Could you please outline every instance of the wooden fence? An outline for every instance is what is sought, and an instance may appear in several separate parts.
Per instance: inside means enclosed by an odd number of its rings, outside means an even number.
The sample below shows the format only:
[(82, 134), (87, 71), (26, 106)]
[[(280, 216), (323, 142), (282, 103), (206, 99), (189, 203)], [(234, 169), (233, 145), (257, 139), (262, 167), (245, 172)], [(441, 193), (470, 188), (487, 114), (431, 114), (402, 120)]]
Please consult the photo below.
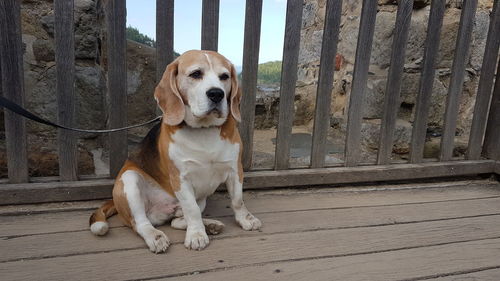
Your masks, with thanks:
[[(411, 143), (410, 161), (406, 163), (391, 163), (391, 154), (400, 94), (405, 52), (414, 0), (400, 0), (398, 6), (378, 153), (377, 165), (364, 165), (360, 155), (361, 141), (362, 108), (366, 90), (372, 43), (377, 12), (377, 0), (363, 0), (360, 24), (349, 105), (344, 166), (325, 167), (326, 142), (329, 120), (335, 57), (339, 34), (342, 0), (327, 0), (315, 113), (310, 168), (289, 169), (290, 143), (294, 114), (294, 102), (300, 41), (303, 0), (288, 0), (287, 5), (275, 162), (274, 170), (258, 171), (252, 170), (253, 135), (262, 7), (262, 0), (246, 0), (244, 39), (242, 120), (240, 130), (243, 141), (243, 164), (245, 171), (244, 188), (260, 188), (398, 180), (479, 174), (500, 173), (500, 63), (497, 69), (500, 39), (500, 0), (495, 0), (488, 32), (467, 153), (465, 160), (454, 160), (452, 156), (460, 95), (462, 91), (467, 57), (478, 0), (464, 0), (463, 4), (446, 104), (446, 109), (440, 156), (438, 160), (423, 159), (423, 151), (441, 29), (446, 0), (432, 0)], [(28, 178), (26, 130), (25, 119), (5, 110), (5, 120), (8, 166), (8, 181), (0, 185), (0, 204), (11, 204), (109, 198), (113, 179), (77, 175), (77, 134), (65, 131), (58, 131), (60, 166), (60, 177)], [(126, 40), (125, 35), (126, 13), (125, 0), (105, 0), (106, 12), (108, 55), (108, 94), (111, 100), (109, 127), (120, 127), (127, 124), (126, 108)], [(58, 121), (67, 126), (75, 126), (73, 0), (54, 0)], [(0, 5), (0, 70), (3, 95), (21, 105), (24, 101), (20, 14), (20, 0), (1, 0)], [(157, 0), (157, 79), (161, 76), (166, 66), (173, 58), (173, 26), (174, 0)], [(202, 25), (202, 49), (217, 50), (218, 44), (219, 0), (203, 0)], [(116, 175), (128, 154), (126, 132), (109, 133), (111, 177)]]

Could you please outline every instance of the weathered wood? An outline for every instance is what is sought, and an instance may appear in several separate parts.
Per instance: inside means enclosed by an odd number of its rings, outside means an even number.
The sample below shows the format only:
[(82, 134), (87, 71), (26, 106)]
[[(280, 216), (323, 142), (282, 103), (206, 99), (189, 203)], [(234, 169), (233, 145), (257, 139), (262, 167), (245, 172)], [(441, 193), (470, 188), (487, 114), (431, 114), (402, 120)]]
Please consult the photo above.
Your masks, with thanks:
[(416, 102), (415, 119), (413, 124), (410, 153), (410, 161), (413, 163), (418, 163), (422, 162), (425, 142), (428, 116), (435, 73), (435, 64), (439, 48), (440, 37), (444, 14), (446, 1), (432, 1), (426, 37), (424, 54), (422, 72), (419, 84), (419, 88)]
[[(23, 106), (24, 102), (23, 53), (22, 48), (21, 33), (20, 2), (15, 0), (0, 1), (0, 64), (3, 96), (19, 105)], [(9, 181), (13, 183), (28, 182), (27, 142), (25, 121), (21, 116), (4, 109), (5, 131), (6, 145), (8, 165), (8, 173)]]
[(499, 51), (500, 41), (500, 8), (499, 1), (495, 1), (492, 14), (491, 13), (490, 22), (483, 60), (481, 70), (475, 104), (466, 158), (475, 160), (480, 158), (484, 134), (487, 123), (488, 107), (490, 101), (495, 73), (495, 67)]
[[(492, 214), (497, 210), (500, 187), (498, 183), (479, 181), (465, 181), (458, 183), (437, 182), (433, 184), (377, 186), (376, 188), (369, 187), (341, 188), (337, 187), (302, 190), (258, 191), (258, 193), (244, 192), (245, 205), (256, 215), (267, 222), (274, 221), (273, 214), (281, 213), (294, 214), (299, 211), (335, 210), (335, 221), (338, 215), (338, 227), (347, 226), (356, 226), (355, 222), (360, 223), (357, 219), (350, 217), (350, 213), (356, 207), (358, 212), (366, 212), (358, 209), (366, 207), (366, 211), (375, 210), (377, 219), (372, 218), (373, 224), (384, 223), (384, 216), (391, 216), (399, 222), (431, 219), (425, 211), (420, 212), (420, 205), (424, 211), (428, 208), (435, 210), (439, 207), (439, 216), (430, 215), (435, 219), (447, 219), (451, 218)], [(52, 203), (52, 207), (39, 209), (39, 205), (5, 206), (1, 208), (14, 210), (0, 212), (0, 238), (64, 232), (88, 231), (87, 222), (90, 214), (102, 204), (102, 200), (83, 203), (78, 202)], [(233, 211), (226, 207), (229, 203), (225, 193), (218, 193), (209, 198), (204, 215), (212, 217), (232, 217)], [(120, 219), (110, 218), (110, 228), (122, 226)], [(382, 208), (386, 213), (377, 212), (378, 207)], [(421, 214), (419, 218), (411, 214)], [(460, 207), (467, 204), (468, 208)]]
[(413, 9), (413, 0), (403, 0), (398, 3), (398, 8), (394, 32), (392, 47), (392, 52), (388, 77), (385, 94), (385, 99), (382, 119), (381, 124), (379, 146), (377, 161), (378, 164), (388, 164), (391, 158), (396, 120), (400, 102), (400, 97), (402, 78), (404, 69), (405, 53), (409, 30), (411, 22), (411, 16)]
[(219, 10), (220, 0), (202, 0), (202, 19), (201, 42), (201, 50), (207, 50), (218, 51), (218, 43), (219, 21)]
[[(500, 225), (493, 222), (499, 219), (500, 215), (482, 214), (471, 208), (480, 207), (485, 210), (479, 203), (471, 204), (467, 201), (462, 201), (466, 206), (460, 205), (456, 202), (450, 203), (456, 210), (464, 208), (470, 212), (461, 210), (460, 214), (466, 214), (463, 218), (453, 216), (452, 209), (448, 206), (441, 208), (439, 204), (411, 206), (384, 207), (334, 210), (336, 209), (287, 212), (272, 214), (268, 213), (259, 215), (260, 219), (267, 224), (265, 235), (308, 231), (315, 229), (330, 230), (379, 226), (388, 226), (395, 230), (405, 226), (393, 226), (403, 224), (411, 224), (412, 228), (425, 229), (437, 227), (443, 229), (443, 240), (449, 239), (446, 235), (452, 229), (456, 230), (461, 226), (466, 225), (462, 230), (465, 237), (476, 238), (491, 237), (495, 230), (500, 231)], [(72, 239), (68, 239), (68, 232), (50, 233), (42, 233), (38, 235), (12, 236), (0, 240), (0, 245), (3, 254), (0, 258), (0, 263), (15, 260), (56, 256), (61, 255), (69, 255), (125, 249), (139, 249), (144, 247), (144, 241), (130, 229), (123, 226), (118, 217), (112, 219), (116, 226), (111, 229), (109, 239), (93, 239), (85, 225), (89, 217), (82, 221), (81, 230), (70, 233)], [(226, 225), (225, 231), (212, 239), (236, 239), (242, 236), (249, 237), (262, 236), (259, 232), (246, 232), (234, 223), (233, 216), (215, 217)], [(172, 243), (178, 244), (184, 241), (185, 231), (175, 231), (167, 226), (160, 226), (161, 230), (165, 231)], [(498, 205), (493, 205), (493, 202), (484, 202), (489, 204), (491, 210), (499, 212)], [(300, 224), (283, 223), (289, 221), (300, 221)], [(479, 233), (475, 233), (474, 229), (482, 229)], [(446, 215), (439, 214), (443, 208)], [(74, 240), (82, 242), (75, 246)], [(405, 215), (399, 214), (400, 209)], [(395, 218), (393, 212), (398, 212)], [(500, 202), (497, 198), (496, 204)]]
[(366, 89), (373, 37), (374, 33), (377, 10), (377, 0), (363, 0), (363, 5), (361, 15), (356, 52), (353, 76), (348, 113), (347, 132), (345, 146), (345, 166), (354, 166), (358, 164), (360, 156), (362, 112), (363, 101)]
[(447, 161), (451, 159), (453, 155), (454, 143), (459, 106), (459, 101), (462, 94), (463, 84), (465, 73), (466, 62), (468, 61), (469, 49), (471, 41), (472, 30), (474, 22), (475, 13), (477, 5), (477, 0), (464, 0), (462, 10), (460, 23), (456, 42), (455, 53), (452, 67), (452, 71), (450, 81), (446, 103), (446, 109), (444, 119), (444, 127), (441, 141), (440, 156), (440, 161)]
[(466, 273), (462, 273), (456, 272), (458, 273), (453, 275), (447, 276), (442, 276), (430, 279), (425, 280), (446, 281), (454, 281), (467, 280), (474, 281), (472, 280), (483, 281), (498, 281), (498, 277), (500, 276), (500, 266), (493, 268), (483, 268), (473, 269)]
[[(348, 183), (371, 182), (416, 179), (494, 173), (495, 161), (491, 160), (478, 160), (471, 161), (436, 162), (419, 164), (399, 164), (372, 166), (361, 166), (353, 168), (340, 167), (336, 168), (301, 169), (282, 171), (257, 171), (245, 173), (244, 189), (258, 189), (274, 187), (304, 186)], [(73, 182), (38, 183), (20, 184), (8, 184), (0, 186), (0, 205), (11, 204), (24, 204), (46, 202), (89, 200), (110, 198), (113, 182), (110, 178), (109, 179), (93, 180)]]
[[(125, 1), (113, 0), (109, 0), (105, 2), (106, 4), (106, 20), (108, 35), (108, 92), (110, 103), (110, 109), (109, 124), (110, 128), (116, 128), (126, 126), (127, 122), (127, 96), (126, 98), (127, 88), (126, 59), (126, 5)], [(127, 131), (122, 131), (109, 134), (110, 173), (111, 177), (115, 177), (118, 173), (128, 156)]]
[[(313, 280), (426, 280), (436, 277), (458, 275), (464, 273), (499, 268), (500, 264), (496, 260), (500, 252), (499, 247), (500, 239), (490, 239), (458, 243), (446, 244), (420, 248), (408, 249), (403, 249), (396, 251), (374, 251), (369, 254), (352, 256), (348, 255), (344, 256), (338, 255), (336, 250), (332, 249), (330, 254), (320, 258), (312, 257), (301, 259), (289, 259), (277, 262), (261, 263), (243, 267), (226, 268), (222, 266), (209, 272), (193, 275), (187, 275), (180, 277), (165, 278), (159, 280), (201, 280), (205, 281), (230, 280), (284, 280), (288, 281)], [(471, 280), (469, 279), (451, 279), (455, 280)]]
[(315, 112), (313, 132), (311, 152), (311, 162), (310, 164), (312, 168), (319, 168), (324, 166), (326, 150), (326, 141), (330, 124), (330, 118), (331, 94), (333, 86), (333, 82), (338, 39), (342, 7), (342, 0), (329, 0), (326, 4), (326, 11), (322, 44), (320, 64), (315, 108)]
[(288, 169), (289, 165), (290, 151), (290, 141), (294, 117), (294, 106), (295, 92), (297, 77), (297, 70), (300, 41), (300, 35), (302, 19), (302, 12), (303, 0), (287, 0), (286, 23), (284, 39), (283, 54), (281, 76), (279, 106), (279, 114), (277, 130), (275, 157), (275, 170)]
[(44, 183), (31, 183), (9, 184), (0, 186), (0, 192), (1, 196), (0, 201), (0, 205), (13, 204), (24, 204), (46, 202), (57, 202), (77, 200), (90, 200), (107, 198), (111, 198), (111, 192), (114, 181), (113, 179), (100, 179), (102, 180), (75, 181)]
[(500, 161), (497, 161), (494, 169), (494, 173), (497, 173), (495, 174), (500, 175)]
[(174, 45), (173, 47), (174, 39), (174, 0), (157, 0), (156, 3), (156, 81), (159, 82), (168, 64), (173, 61), (174, 57)]
[[(74, 0), (54, 0), (54, 7), (55, 18), (54, 27), (55, 52), (56, 70), (56, 88), (58, 108), (58, 120), (59, 124), (70, 127), (74, 127), (75, 123), (75, 112), (76, 96), (74, 92), (74, 84), (75, 68), (74, 63), (75, 57), (74, 52), (75, 48), (74, 43), (74, 21), (73, 16)], [(59, 167), (59, 174), (62, 181), (77, 180), (78, 161), (77, 156), (77, 136), (73, 131), (58, 129), (58, 145)]]
[(262, 9), (262, 0), (246, 0), (245, 21), (244, 42), (243, 57), (242, 82), (243, 94), (240, 107), (242, 120), (239, 126), (239, 130), (241, 137), (243, 146), (242, 163), (244, 170), (248, 172), (252, 167), (253, 141), (253, 135), (255, 115), (255, 105), (257, 86), (257, 81), (260, 41)]
[(500, 59), (497, 68), (497, 73), (494, 88), (490, 105), (487, 127), (486, 129), (483, 148), (483, 153), (486, 157), (500, 161), (500, 101)]
[[(407, 257), (404, 264), (415, 267), (417, 258), (424, 256), (420, 262), (425, 261), (434, 265), (438, 262), (448, 264), (450, 268), (428, 266), (413, 273), (425, 274), (458, 268), (471, 267), (495, 265), (499, 262), (493, 257), (500, 255), (498, 228), (495, 217), (478, 219), (482, 224), (475, 224), (473, 220), (456, 220), (449, 224), (441, 222), (416, 223), (400, 225), (373, 226), (368, 229), (341, 229), (256, 235), (248, 237), (237, 237), (230, 239), (212, 239), (210, 247), (203, 251), (187, 251), (182, 244), (171, 245), (166, 255), (152, 255), (144, 245), (139, 249), (92, 253), (12, 262), (0, 263), (0, 269), (7, 280), (14, 280), (30, 277), (35, 271), (38, 278), (45, 280), (55, 280), (66, 279), (70, 274), (73, 280), (82, 279), (88, 280), (103, 279), (140, 279), (158, 277), (176, 277), (195, 272), (203, 273), (209, 271), (251, 266), (256, 263), (263, 265), (270, 263), (316, 258), (323, 259), (355, 255), (357, 260), (365, 258), (371, 259), (376, 252), (390, 252), (391, 256), (397, 256), (409, 251), (413, 253), (411, 261)], [(86, 240), (74, 243), (72, 247), (77, 248), (94, 243), (99, 239), (89, 233)], [(401, 272), (400, 278), (408, 276), (406, 271), (394, 270), (391, 265), (383, 271)], [(450, 248), (453, 255), (462, 257), (442, 260), (445, 253), (450, 253)], [(240, 277), (248, 276), (248, 280), (255, 280), (256, 274), (244, 274)], [(329, 267), (322, 265), (323, 270), (331, 268), (338, 272), (339, 266)], [(351, 262), (360, 271), (359, 264)], [(229, 278), (226, 280), (242, 280), (239, 278)], [(70, 239), (71, 234), (67, 234), (65, 239)], [(420, 255), (412, 252), (420, 250)], [(140, 268), (140, 270), (130, 270), (130, 268)], [(140, 241), (139, 237), (135, 236), (136, 241)], [(163, 266), (169, 264), (168, 270)], [(319, 275), (321, 270), (314, 271)], [(401, 269), (402, 264), (396, 268)]]
[(250, 172), (245, 174), (244, 187), (248, 189), (271, 187), (298, 186), (306, 186), (327, 184), (386, 181), (395, 180), (429, 178), (449, 176), (469, 175), (487, 173), (492, 173), (494, 168), (494, 161), (490, 160), (477, 160), (475, 161), (462, 161), (440, 162), (416, 164), (399, 164), (372, 166), (344, 167), (338, 168), (301, 169), (284, 171), (268, 171)]

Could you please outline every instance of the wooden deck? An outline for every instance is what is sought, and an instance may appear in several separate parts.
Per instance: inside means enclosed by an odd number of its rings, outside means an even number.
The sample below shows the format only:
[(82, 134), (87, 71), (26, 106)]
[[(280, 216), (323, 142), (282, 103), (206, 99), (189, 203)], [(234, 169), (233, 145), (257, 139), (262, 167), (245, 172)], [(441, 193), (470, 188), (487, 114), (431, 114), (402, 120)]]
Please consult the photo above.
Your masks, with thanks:
[(182, 244), (184, 232), (161, 226), (173, 243), (166, 254), (155, 255), (148, 251), (143, 241), (115, 217), (111, 219), (111, 230), (106, 237), (95, 237), (87, 230), (88, 217), (100, 201), (0, 207), (0, 280), (7, 280), (229, 280), (496, 280), (500, 280), (500, 185), (497, 181), (477, 180), (440, 183), (342, 188), (302, 189), (246, 192), (246, 202), (250, 210), (263, 221), (264, 226), (261, 232), (246, 232), (235, 226), (225, 193), (213, 195), (205, 216), (221, 219), (227, 226), (222, 234), (211, 237), (211, 244), (204, 251), (188, 251)]

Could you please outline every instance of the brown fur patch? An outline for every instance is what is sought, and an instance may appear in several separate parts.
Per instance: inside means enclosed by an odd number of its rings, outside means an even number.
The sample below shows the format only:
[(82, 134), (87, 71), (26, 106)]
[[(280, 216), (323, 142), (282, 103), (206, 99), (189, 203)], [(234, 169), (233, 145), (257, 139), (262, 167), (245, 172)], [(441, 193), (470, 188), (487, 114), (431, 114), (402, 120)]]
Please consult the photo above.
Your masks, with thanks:
[(238, 143), (240, 144), (239, 148), (238, 163), (238, 172), (239, 182), (243, 184), (243, 178), (242, 155), (242, 149), (243, 149), (240, 135), (238, 129), (236, 120), (230, 115), (229, 115), (226, 121), (221, 127), (220, 135), (222, 139), (228, 140), (229, 142), (233, 144)]

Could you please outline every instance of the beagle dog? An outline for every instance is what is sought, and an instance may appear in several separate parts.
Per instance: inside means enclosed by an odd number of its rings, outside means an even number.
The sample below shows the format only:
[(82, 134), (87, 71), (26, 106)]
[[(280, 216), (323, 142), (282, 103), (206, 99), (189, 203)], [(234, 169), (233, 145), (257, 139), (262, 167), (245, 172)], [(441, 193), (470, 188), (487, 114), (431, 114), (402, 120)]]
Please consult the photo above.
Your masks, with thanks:
[(201, 218), (208, 198), (220, 184), (225, 183), (229, 192), (236, 222), (245, 230), (258, 230), (262, 223), (248, 211), (243, 202), (242, 193), (243, 172), (241, 162), (242, 147), (237, 125), (241, 118), (239, 108), (242, 92), (238, 86), (236, 69), (226, 58), (216, 52), (192, 50), (183, 54), (167, 66), (162, 78), (155, 90), (154, 96), (163, 113), (162, 122), (152, 128), (142, 142), (137, 154), (127, 160), (116, 178), (113, 190), (113, 199), (108, 201), (93, 213), (90, 219), (90, 231), (96, 235), (105, 235), (108, 230), (107, 218), (118, 213), (123, 222), (142, 237), (151, 251), (155, 253), (165, 252), (170, 243), (165, 233), (154, 227), (170, 221), (173, 228), (186, 230), (184, 246), (189, 249), (201, 250), (209, 244), (208, 234), (217, 234), (225, 227), (220, 221)]

